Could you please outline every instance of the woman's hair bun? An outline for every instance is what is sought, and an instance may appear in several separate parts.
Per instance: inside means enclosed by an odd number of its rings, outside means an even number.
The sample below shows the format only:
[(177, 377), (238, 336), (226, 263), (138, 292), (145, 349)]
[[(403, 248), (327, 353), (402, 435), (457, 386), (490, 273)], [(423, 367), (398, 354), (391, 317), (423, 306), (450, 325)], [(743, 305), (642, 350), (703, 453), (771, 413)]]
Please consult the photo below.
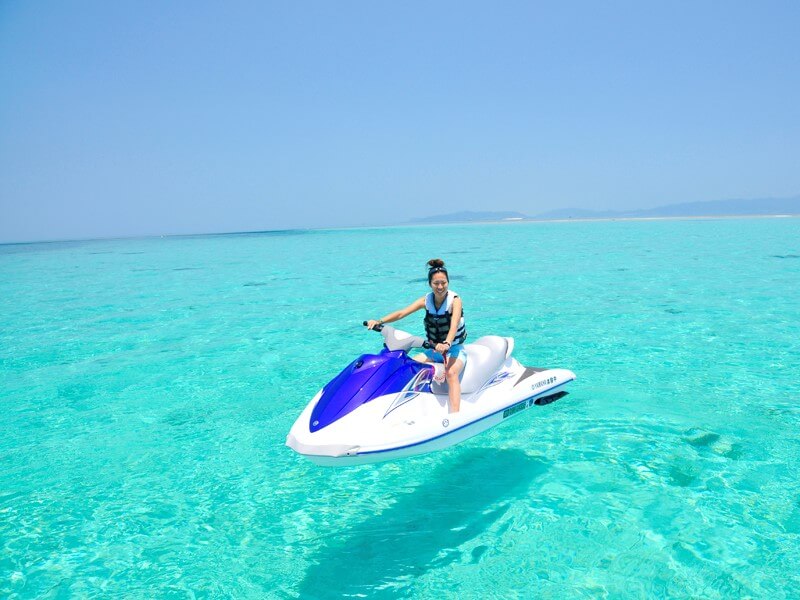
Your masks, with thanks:
[(430, 268), (437, 268), (444, 267), (444, 263), (445, 264), (443, 260), (439, 258), (435, 258), (430, 260), (429, 260), (427, 264), (428, 264)]

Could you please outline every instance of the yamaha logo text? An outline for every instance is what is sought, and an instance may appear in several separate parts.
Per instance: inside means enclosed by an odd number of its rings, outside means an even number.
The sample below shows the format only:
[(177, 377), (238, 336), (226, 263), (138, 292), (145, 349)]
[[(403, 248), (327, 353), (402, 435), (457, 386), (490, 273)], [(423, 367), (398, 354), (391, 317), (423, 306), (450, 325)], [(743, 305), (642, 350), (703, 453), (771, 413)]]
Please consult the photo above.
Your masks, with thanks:
[(538, 389), (545, 386), (549, 385), (555, 382), (557, 378), (557, 377), (554, 376), (547, 379), (538, 382), (533, 384), (531, 387), (532, 390)]

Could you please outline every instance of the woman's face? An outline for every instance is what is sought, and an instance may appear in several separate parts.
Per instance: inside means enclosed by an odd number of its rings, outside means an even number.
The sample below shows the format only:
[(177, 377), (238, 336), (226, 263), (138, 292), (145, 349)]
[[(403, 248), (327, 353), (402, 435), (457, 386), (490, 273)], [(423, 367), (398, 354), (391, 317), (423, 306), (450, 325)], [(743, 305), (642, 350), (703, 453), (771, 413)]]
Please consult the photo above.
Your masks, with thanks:
[(439, 272), (434, 274), (431, 280), (430, 285), (433, 290), (435, 294), (440, 296), (446, 293), (448, 288), (448, 282), (447, 277), (443, 272)]

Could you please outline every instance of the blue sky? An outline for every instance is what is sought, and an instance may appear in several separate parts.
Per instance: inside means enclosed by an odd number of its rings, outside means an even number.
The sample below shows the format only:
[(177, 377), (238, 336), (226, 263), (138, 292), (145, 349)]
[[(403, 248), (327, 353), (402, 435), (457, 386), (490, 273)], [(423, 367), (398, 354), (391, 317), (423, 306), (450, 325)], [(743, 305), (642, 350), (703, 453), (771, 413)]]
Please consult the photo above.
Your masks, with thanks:
[(629, 209), (700, 200), (797, 195), (800, 189), (800, 3), (796, 2), (306, 2), (30, 2), (7, 0), (0, 4), (0, 242), (14, 241), (383, 224), (462, 210), (515, 210), (531, 215), (556, 208)]

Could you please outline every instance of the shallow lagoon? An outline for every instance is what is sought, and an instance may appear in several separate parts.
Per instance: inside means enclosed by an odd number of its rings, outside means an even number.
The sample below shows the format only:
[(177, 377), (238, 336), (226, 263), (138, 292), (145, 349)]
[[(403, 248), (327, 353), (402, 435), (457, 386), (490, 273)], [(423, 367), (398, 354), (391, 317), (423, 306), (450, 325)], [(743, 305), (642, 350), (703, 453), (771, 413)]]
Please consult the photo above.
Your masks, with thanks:
[[(580, 597), (797, 597), (800, 593), (800, 305), (800, 219), (515, 223), (166, 238), (0, 246), (0, 467), (0, 595), (14, 597), (262, 597)], [(336, 470), (316, 467), (283, 446), (284, 436), (309, 397), (356, 354), (376, 350), (378, 338), (359, 325), (425, 293), (425, 260), (443, 256), (452, 272), (451, 287), (463, 295), (470, 336), (498, 333), (516, 338), (516, 357), (529, 366), (565, 366), (579, 375), (568, 397), (522, 415), (454, 449), (401, 462)], [(415, 315), (403, 323), (410, 331), (422, 329)]]

